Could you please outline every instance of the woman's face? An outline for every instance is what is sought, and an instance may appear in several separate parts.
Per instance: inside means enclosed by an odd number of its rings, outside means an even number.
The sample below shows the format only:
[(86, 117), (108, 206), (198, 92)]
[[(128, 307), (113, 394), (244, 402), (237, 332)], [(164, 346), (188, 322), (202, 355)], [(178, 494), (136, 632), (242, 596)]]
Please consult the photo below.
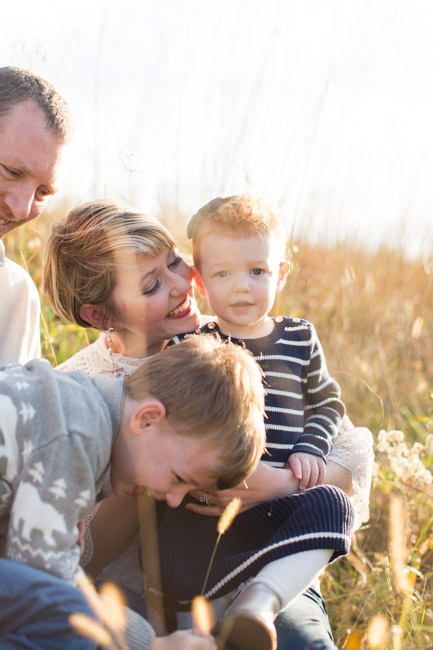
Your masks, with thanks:
[(199, 324), (199, 313), (193, 296), (191, 284), (192, 270), (173, 248), (167, 248), (155, 258), (150, 258), (133, 251), (119, 254), (116, 275), (116, 283), (112, 296), (118, 313), (114, 321), (115, 332), (122, 344), (125, 353), (132, 357), (136, 357), (149, 356), (161, 350), (165, 341), (178, 334), (195, 330)]

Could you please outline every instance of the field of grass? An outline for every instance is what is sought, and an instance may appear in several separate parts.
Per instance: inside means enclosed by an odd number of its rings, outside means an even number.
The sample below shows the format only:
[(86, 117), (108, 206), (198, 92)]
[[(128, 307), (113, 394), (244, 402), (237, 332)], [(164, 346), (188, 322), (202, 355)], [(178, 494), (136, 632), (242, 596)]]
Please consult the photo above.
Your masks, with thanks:
[[(406, 261), (399, 252), (385, 248), (373, 253), (342, 245), (326, 247), (297, 240), (293, 245), (294, 270), (273, 312), (306, 318), (314, 323), (325, 351), (330, 371), (340, 383), (348, 414), (356, 425), (370, 427), (375, 439), (376, 467), (372, 489), (370, 521), (356, 534), (350, 556), (332, 565), (321, 580), (337, 645), (348, 650), (375, 648), (386, 650), (426, 650), (433, 647), (433, 488), (431, 471), (433, 463), (433, 261)], [(43, 355), (53, 363), (62, 361), (95, 338), (96, 333), (59, 322), (48, 305), (42, 303), (46, 328), (43, 334)], [(40, 285), (42, 253), (49, 220), (20, 229), (6, 241), (9, 256), (22, 263), (24, 258), (36, 283)]]

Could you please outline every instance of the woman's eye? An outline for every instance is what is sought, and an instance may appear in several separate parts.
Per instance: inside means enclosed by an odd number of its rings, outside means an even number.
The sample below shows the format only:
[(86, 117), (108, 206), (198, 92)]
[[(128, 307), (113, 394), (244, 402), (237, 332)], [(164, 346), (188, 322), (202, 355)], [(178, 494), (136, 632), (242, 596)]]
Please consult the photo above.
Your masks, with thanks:
[(176, 482), (182, 484), (186, 484), (186, 481), (181, 477), (178, 474), (174, 473), (174, 475)]
[(257, 268), (253, 268), (251, 272), (252, 274), (258, 276), (263, 274), (264, 273), (263, 269)]
[(180, 256), (176, 256), (168, 265), (168, 268), (176, 268), (183, 260), (184, 259)]
[(149, 289), (145, 291), (143, 291), (143, 295), (151, 295), (155, 293), (159, 289), (160, 285), (160, 281), (158, 279), (153, 286)]

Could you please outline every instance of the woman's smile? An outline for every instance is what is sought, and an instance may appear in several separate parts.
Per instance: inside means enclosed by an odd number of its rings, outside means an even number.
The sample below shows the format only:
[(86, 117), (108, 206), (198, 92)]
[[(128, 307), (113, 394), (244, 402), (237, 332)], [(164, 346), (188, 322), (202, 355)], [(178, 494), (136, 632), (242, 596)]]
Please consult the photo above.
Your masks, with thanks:
[(167, 317), (170, 318), (182, 318), (188, 315), (191, 311), (191, 296), (188, 294), (184, 300), (180, 303), (171, 311), (169, 313)]

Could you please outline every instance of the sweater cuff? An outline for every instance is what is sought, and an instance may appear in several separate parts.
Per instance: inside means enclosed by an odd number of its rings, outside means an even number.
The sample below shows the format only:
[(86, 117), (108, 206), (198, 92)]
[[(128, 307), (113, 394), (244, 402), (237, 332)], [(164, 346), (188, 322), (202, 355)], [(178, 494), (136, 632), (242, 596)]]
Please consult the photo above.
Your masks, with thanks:
[(127, 646), (129, 650), (151, 650), (155, 639), (155, 632), (149, 622), (130, 608), (126, 608), (127, 617), (124, 635)]

